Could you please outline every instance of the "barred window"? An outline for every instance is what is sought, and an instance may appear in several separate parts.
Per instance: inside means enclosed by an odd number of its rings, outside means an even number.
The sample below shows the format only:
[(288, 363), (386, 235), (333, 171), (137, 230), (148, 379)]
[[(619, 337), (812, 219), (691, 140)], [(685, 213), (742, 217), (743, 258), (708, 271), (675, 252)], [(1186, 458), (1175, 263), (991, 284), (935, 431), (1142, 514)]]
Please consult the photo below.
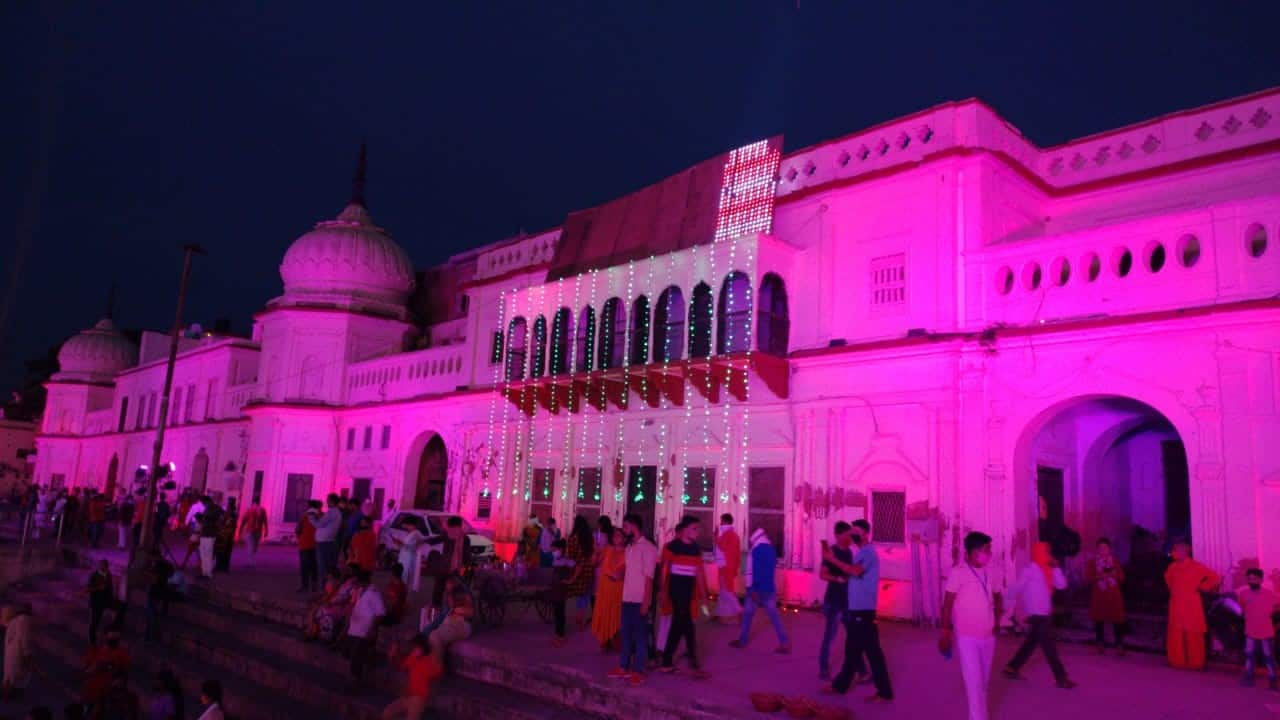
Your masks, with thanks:
[(873, 541), (883, 543), (905, 543), (905, 491), (871, 491), (871, 532)]
[(602, 468), (596, 467), (578, 469), (578, 485), (575, 504), (575, 514), (583, 516), (592, 528), (596, 526), (601, 510)]
[(765, 529), (772, 543), (777, 549), (779, 557), (785, 557), (786, 540), (785, 513), (785, 469), (781, 467), (752, 467), (749, 472), (748, 521), (748, 536), (758, 528)]
[(684, 470), (682, 501), (683, 505), (682, 516), (696, 518), (699, 522), (698, 544), (704, 552), (713, 550), (715, 532), (718, 525), (715, 521), (715, 485), (716, 469), (712, 467), (691, 467)]
[(905, 255), (900, 253), (890, 256), (879, 257), (871, 260), (870, 275), (871, 305), (878, 310), (902, 309), (906, 304), (906, 288)]
[(553, 491), (554, 481), (554, 469), (540, 468), (533, 471), (532, 492), (530, 499), (530, 514), (537, 516), (539, 520), (545, 524), (547, 519), (552, 516), (554, 495)]
[(476, 517), (479, 519), (487, 519), (491, 517), (492, 501), (492, 494), (482, 490), (479, 495), (477, 503), (477, 508)]

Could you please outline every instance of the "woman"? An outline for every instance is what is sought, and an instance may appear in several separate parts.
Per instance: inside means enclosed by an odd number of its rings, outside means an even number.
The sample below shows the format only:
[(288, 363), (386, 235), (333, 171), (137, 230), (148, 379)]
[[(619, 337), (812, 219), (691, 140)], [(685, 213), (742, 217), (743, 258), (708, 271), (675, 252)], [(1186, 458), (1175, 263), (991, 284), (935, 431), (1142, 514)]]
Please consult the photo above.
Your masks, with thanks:
[(326, 584), (326, 593), (312, 613), (305, 639), (334, 642), (339, 638), (344, 628), (359, 595), (357, 578), (352, 566), (348, 566), (343, 579), (339, 583), (336, 573), (332, 573), (330, 579)]
[(1096, 544), (1096, 555), (1086, 566), (1086, 579), (1090, 587), (1089, 619), (1094, 623), (1097, 646), (1094, 651), (1100, 654), (1105, 653), (1105, 624), (1112, 624), (1118, 654), (1125, 655), (1123, 640), (1125, 631), (1126, 618), (1122, 588), (1124, 573), (1120, 564), (1113, 554), (1109, 538), (1100, 538)]
[(175, 675), (169, 669), (162, 669), (155, 677), (154, 694), (148, 706), (147, 720), (182, 720), (186, 719), (184, 698), (181, 687)]
[(229, 572), (232, 553), (234, 546), (236, 531), (238, 524), (238, 511), (236, 500), (233, 496), (228, 501), (226, 509), (219, 518), (214, 543), (214, 552), (215, 560), (214, 571), (219, 572)]
[(34, 643), (32, 636), (31, 606), (27, 602), (6, 607), (3, 614), (0, 618), (5, 626), (4, 645), (3, 685), (0, 689), (0, 698), (20, 697), (29, 683), (33, 668)]
[(427, 537), (421, 531), (420, 519), (414, 517), (414, 522), (408, 523), (408, 530), (400, 542), (398, 557), (398, 563), (404, 567), (403, 581), (415, 592), (419, 590), (421, 576), (420, 561), (420, 550)]
[(592, 617), (591, 628), (603, 651), (607, 652), (611, 650), (620, 628), (622, 593), (622, 586), (625, 569), (625, 536), (620, 528), (613, 528), (610, 534), (607, 547), (601, 548), (596, 602)]
[(577, 623), (579, 628), (587, 628), (590, 603), (590, 593), (594, 583), (594, 536), (585, 518), (578, 514), (574, 520), (570, 535), (566, 542), (566, 555), (573, 563), (573, 570), (566, 589), (566, 598), (574, 598), (579, 615)]

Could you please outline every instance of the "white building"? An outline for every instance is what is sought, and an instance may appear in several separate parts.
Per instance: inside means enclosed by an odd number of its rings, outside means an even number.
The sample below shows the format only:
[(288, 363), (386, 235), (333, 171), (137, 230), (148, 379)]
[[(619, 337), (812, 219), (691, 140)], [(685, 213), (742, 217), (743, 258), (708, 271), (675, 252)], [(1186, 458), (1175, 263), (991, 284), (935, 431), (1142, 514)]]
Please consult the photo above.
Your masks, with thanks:
[[(949, 566), (969, 528), (992, 533), (1006, 566), (1019, 562), (1033, 538), (1063, 525), (1078, 529), (1086, 545), (1109, 535), (1126, 558), (1135, 524), (1165, 539), (1189, 535), (1199, 558), (1224, 572), (1280, 563), (1280, 94), (1278, 89), (1152, 120), (1051, 148), (1037, 148), (979, 100), (949, 103), (820, 145), (781, 154), (777, 139), (738, 149), (600, 207), (569, 214), (561, 227), (480, 248), (416, 277), (407, 253), (373, 222), (359, 194), (335, 220), (320, 223), (283, 252), (284, 292), (257, 315), (252, 339), (210, 337), (186, 341), (178, 358), (164, 456), (180, 484), (264, 501), (277, 534), (287, 535), (302, 501), (336, 491), (458, 512), (510, 542), (530, 511), (559, 517), (640, 512), (661, 536), (683, 515), (732, 513), (742, 528), (769, 527), (786, 564), (786, 594), (802, 599), (815, 593), (819, 543), (835, 520), (867, 516), (884, 559), (889, 612), (932, 614), (939, 566)], [(104, 488), (133, 480), (150, 458), (168, 339), (148, 333), (139, 352), (105, 321), (66, 343), (38, 439), (37, 481)]]

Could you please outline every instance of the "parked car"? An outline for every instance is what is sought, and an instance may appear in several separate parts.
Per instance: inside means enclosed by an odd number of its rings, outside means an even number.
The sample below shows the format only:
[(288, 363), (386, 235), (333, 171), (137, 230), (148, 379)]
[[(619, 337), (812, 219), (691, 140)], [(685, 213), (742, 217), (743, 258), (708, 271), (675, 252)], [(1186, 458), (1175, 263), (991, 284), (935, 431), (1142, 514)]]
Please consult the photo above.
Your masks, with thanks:
[[(420, 567), (424, 573), (435, 564), (443, 550), (447, 519), (453, 515), (448, 513), (419, 510), (399, 510), (391, 520), (383, 525), (378, 538), (380, 562), (384, 568), (395, 564), (404, 536), (415, 527), (427, 537), (422, 549)], [(493, 559), (495, 554), (493, 541), (473, 527), (463, 518), (463, 530), (469, 539), (473, 562), (486, 562)]]

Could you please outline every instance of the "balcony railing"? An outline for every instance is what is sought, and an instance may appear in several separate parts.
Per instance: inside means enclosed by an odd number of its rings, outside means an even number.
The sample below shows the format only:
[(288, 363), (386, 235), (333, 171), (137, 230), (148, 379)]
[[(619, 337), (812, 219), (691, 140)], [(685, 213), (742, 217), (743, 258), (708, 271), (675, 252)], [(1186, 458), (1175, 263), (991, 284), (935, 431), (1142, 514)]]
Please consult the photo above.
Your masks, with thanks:
[(451, 391), (467, 383), (468, 371), (467, 345), (452, 345), (384, 357), (352, 365), (347, 372), (347, 401), (351, 404), (410, 398), (417, 396)]

